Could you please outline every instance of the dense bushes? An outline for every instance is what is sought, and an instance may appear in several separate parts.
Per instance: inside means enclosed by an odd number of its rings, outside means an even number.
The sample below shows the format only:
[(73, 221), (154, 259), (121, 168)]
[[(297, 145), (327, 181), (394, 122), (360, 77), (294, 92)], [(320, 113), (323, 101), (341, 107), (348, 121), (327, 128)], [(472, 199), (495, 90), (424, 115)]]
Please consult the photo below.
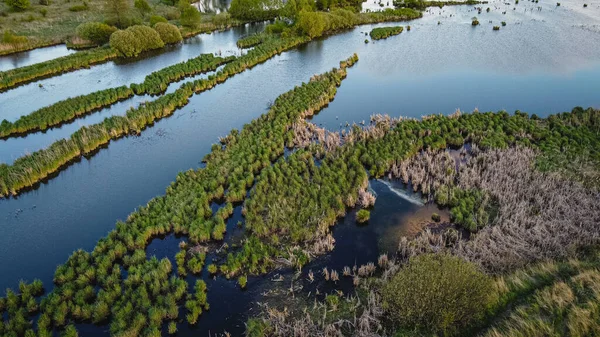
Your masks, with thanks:
[(233, 18), (251, 21), (263, 21), (273, 19), (279, 14), (279, 9), (282, 4), (278, 1), (272, 0), (232, 0), (229, 11)]
[(129, 27), (125, 30), (121, 30), (117, 31), (110, 36), (110, 46), (119, 53), (120, 56), (129, 57), (134, 57), (145, 51), (161, 48), (165, 45), (158, 32), (150, 27), (139, 25)]
[(152, 15), (149, 20), (149, 22), (151, 26), (155, 26), (158, 23), (168, 23), (168, 21), (165, 17), (158, 15)]
[(6, 4), (12, 8), (13, 9), (18, 11), (22, 11), (28, 9), (30, 6), (31, 5), (29, 0), (6, 0)]
[(42, 108), (20, 118), (13, 123), (4, 119), (0, 125), (0, 137), (6, 137), (16, 134), (25, 133), (37, 130), (44, 130), (48, 128), (71, 120), (79, 116), (90, 112), (96, 109), (110, 105), (116, 102), (132, 96), (133, 92), (130, 88), (124, 86), (120, 87), (107, 89), (89, 94), (66, 99), (50, 106)]
[(211, 54), (202, 54), (202, 55), (174, 65), (170, 66), (149, 74), (141, 84), (132, 84), (131, 88), (138, 94), (146, 93), (155, 95), (164, 92), (170, 83), (177, 81), (185, 77), (208, 71), (214, 70), (219, 66), (225, 63), (233, 61), (236, 57), (232, 56), (226, 58), (216, 57)]
[(82, 24), (81, 24), (76, 28), (76, 32), (78, 36), (86, 40), (92, 41), (94, 43), (98, 45), (102, 45), (108, 42), (111, 34), (117, 30), (116, 28), (99, 22), (87, 22)]
[(182, 41), (182, 37), (179, 28), (172, 24), (161, 22), (159, 22), (154, 25), (154, 28), (158, 33), (162, 41), (166, 44), (173, 44), (178, 43)]
[(106, 48), (99, 48), (88, 51), (83, 51), (51, 60), (3, 72), (0, 72), (0, 90), (4, 90), (29, 81), (43, 77), (62, 73), (88, 67), (93, 64), (104, 62), (115, 58), (118, 55), (113, 50)]
[(189, 28), (196, 29), (200, 26), (201, 20), (201, 15), (196, 7), (190, 5), (187, 1), (183, 1), (183, 3), (180, 7), (181, 14), (180, 21), (182, 25)]
[(430, 254), (414, 258), (385, 285), (383, 291), (384, 307), (389, 314), (388, 318), (400, 327), (411, 329), (416, 328), (446, 335), (451, 335), (468, 327), (481, 320), (493, 299), (493, 284), (492, 279), (480, 272), (476, 266), (457, 257)]
[(236, 44), (238, 48), (248, 48), (253, 47), (263, 42), (266, 37), (266, 35), (262, 34), (255, 34), (253, 35), (247, 36), (238, 40)]
[(401, 26), (396, 26), (392, 27), (384, 27), (374, 28), (370, 33), (370, 37), (374, 40), (386, 39), (388, 37), (402, 33), (402, 32), (404, 28)]

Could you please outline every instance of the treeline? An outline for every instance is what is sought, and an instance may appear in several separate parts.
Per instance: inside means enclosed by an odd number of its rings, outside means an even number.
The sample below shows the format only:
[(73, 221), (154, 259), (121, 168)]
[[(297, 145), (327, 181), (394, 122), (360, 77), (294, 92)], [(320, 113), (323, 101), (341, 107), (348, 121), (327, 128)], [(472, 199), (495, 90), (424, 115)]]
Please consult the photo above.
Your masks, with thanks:
[[(0, 196), (16, 195), (23, 188), (30, 187), (57, 171), (63, 166), (82, 155), (88, 154), (106, 144), (112, 139), (117, 139), (131, 133), (138, 133), (155, 121), (170, 115), (177, 109), (187, 104), (189, 97), (193, 94), (208, 90), (234, 75), (265, 61), (277, 54), (307, 41), (307, 38), (276, 39), (263, 44), (225, 65), (222, 70), (207, 78), (186, 83), (174, 92), (160, 97), (156, 100), (127, 111), (126, 116), (114, 116), (106, 118), (103, 122), (89, 126), (82, 127), (69, 138), (57, 141), (46, 148), (21, 157), (14, 161), (12, 165), (0, 164)], [(177, 67), (178, 72), (183, 74), (186, 67)], [(216, 57), (211, 64), (216, 65)]]
[(387, 38), (394, 35), (398, 35), (402, 32), (404, 28), (401, 26), (395, 26), (393, 27), (384, 27), (374, 28), (370, 33), (370, 37), (374, 40), (386, 39)]
[(232, 56), (226, 58), (216, 57), (211, 54), (203, 54), (197, 57), (162, 69), (147, 76), (142, 84), (131, 84), (129, 88), (125, 86), (107, 89), (61, 101), (22, 117), (13, 123), (4, 119), (0, 125), (0, 137), (6, 137), (41, 130), (67, 122), (92, 111), (107, 107), (117, 102), (135, 95), (151, 94), (155, 95), (164, 92), (169, 84), (177, 81), (185, 77), (192, 76), (197, 74), (215, 70), (224, 63), (230, 62), (236, 57)]
[(393, 1), (394, 7), (400, 7), (417, 9), (422, 10), (426, 9), (428, 7), (439, 7), (457, 5), (467, 5), (486, 4), (489, 2), (487, 1), (467, 0), (465, 1), (437, 1), (415, 0), (403, 0), (399, 1)]
[[(164, 321), (170, 321), (168, 330), (176, 330), (179, 302), (186, 297), (187, 321), (194, 325), (202, 311), (208, 309), (205, 282), (197, 282), (193, 293), (186, 296), (187, 288), (185, 280), (171, 275), (172, 265), (168, 260), (146, 259), (145, 248), (153, 237), (174, 233), (188, 236), (191, 244), (212, 239), (221, 240), (224, 222), (234, 212), (230, 202), (213, 214), (211, 203), (224, 197), (231, 202), (242, 200), (254, 181), (254, 176), (284, 153), (284, 136), (291, 125), (298, 117), (324, 106), (330, 101), (346, 71), (342, 68), (314, 78), (308, 83), (280, 96), (268, 113), (248, 124), (240, 131), (234, 130), (217, 145), (205, 159), (206, 167), (181, 173), (168, 188), (165, 195), (155, 198), (128, 216), (126, 222), (118, 222), (115, 229), (99, 241), (91, 253), (80, 250), (73, 253), (65, 264), (58, 267), (54, 276), (55, 288), (40, 305), (37, 322), (31, 314), (24, 319), (11, 314), (3, 325), (7, 334), (36, 329), (37, 336), (50, 336), (53, 330), (73, 330), (72, 325), (78, 323), (110, 324), (111, 335), (156, 335)], [(203, 258), (200, 253), (195, 261), (177, 258), (192, 271), (200, 270)], [(26, 303), (16, 302), (11, 312), (26, 311)], [(354, 63), (356, 56), (341, 65)]]
[(117, 53), (109, 48), (99, 48), (88, 51), (83, 51), (51, 60), (31, 65), (2, 72), (0, 72), (0, 91), (8, 89), (21, 84), (47, 76), (51, 76), (83, 68), (87, 68), (92, 65), (108, 61), (117, 57)]

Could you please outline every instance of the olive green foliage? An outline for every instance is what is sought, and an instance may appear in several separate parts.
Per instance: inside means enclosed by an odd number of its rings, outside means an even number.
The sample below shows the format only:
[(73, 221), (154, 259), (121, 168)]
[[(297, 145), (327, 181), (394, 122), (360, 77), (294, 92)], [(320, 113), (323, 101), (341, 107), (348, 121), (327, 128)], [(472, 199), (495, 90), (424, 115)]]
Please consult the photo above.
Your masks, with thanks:
[(484, 192), (480, 190), (463, 190), (457, 187), (449, 187), (443, 184), (435, 192), (435, 199), (438, 204), (442, 206), (447, 206), (451, 207), (451, 220), (455, 223), (460, 225), (472, 232), (484, 227), (494, 218), (494, 208), (493, 203), (488, 195)]
[(493, 300), (493, 283), (492, 279), (479, 271), (475, 265), (453, 256), (428, 254), (412, 258), (383, 288), (382, 293), (387, 317), (399, 327), (421, 329), (445, 335), (452, 335), (481, 321), (485, 312)]
[(2, 43), (10, 44), (15, 45), (27, 43), (27, 38), (28, 37), (15, 35), (14, 33), (9, 30), (5, 30), (3, 33), (2, 38)]
[(134, 2), (134, 6), (140, 13), (145, 14), (152, 12), (152, 8), (148, 3), (146, 0), (135, 0)]
[(229, 12), (233, 18), (242, 20), (255, 21), (261, 21), (273, 19), (279, 15), (279, 11), (282, 5), (279, 0), (232, 0), (230, 5)]
[(197, 280), (194, 289), (194, 295), (189, 297), (185, 304), (185, 306), (188, 312), (186, 316), (188, 323), (193, 325), (196, 324), (199, 317), (202, 314), (203, 310), (208, 310), (209, 306), (206, 293), (207, 289), (206, 284), (203, 280)]
[(298, 25), (304, 34), (305, 34), (311, 38), (314, 38), (322, 35), (325, 29), (327, 24), (325, 16), (321, 13), (315, 12), (304, 12), (304, 11), (299, 14)]
[(284, 17), (292, 20), (296, 20), (301, 12), (311, 12), (315, 10), (315, 3), (309, 0), (288, 0), (285, 4), (279, 13)]
[(150, 27), (139, 25), (129, 27), (125, 30), (119, 30), (112, 34), (110, 38), (110, 46), (119, 53), (120, 56), (127, 57), (134, 57), (145, 51), (161, 48), (165, 45), (158, 32)]
[(183, 26), (191, 28), (198, 28), (201, 22), (201, 15), (197, 8), (189, 4), (186, 0), (181, 0), (179, 6), (179, 8), (181, 13), (180, 22)]
[(565, 262), (546, 262), (529, 267), (498, 278), (495, 283), (496, 293), (496, 300), (490, 313), (489, 326), (479, 335), (496, 337), (507, 336), (525, 337), (533, 334), (549, 336), (596, 336), (600, 334), (600, 308), (598, 304), (600, 300), (600, 275), (599, 268), (600, 256), (596, 248), (584, 254), (582, 259)]
[(88, 3), (84, 1), (82, 5), (76, 5), (69, 7), (69, 11), (74, 12), (78, 12), (85, 11), (89, 9)]
[(236, 58), (233, 55), (225, 58), (216, 57), (211, 54), (201, 54), (200, 56), (188, 60), (162, 69), (147, 75), (142, 84), (132, 84), (131, 87), (137, 95), (145, 93), (156, 95), (165, 91), (170, 83), (175, 82), (183, 78), (205, 72), (214, 70), (221, 65), (232, 61)]
[(246, 288), (247, 282), (247, 276), (243, 275), (241, 275), (238, 279), (238, 283), (241, 288), (244, 289)]
[(267, 38), (268, 37), (264, 34), (256, 34), (248, 36), (247, 36), (238, 40), (236, 44), (238, 48), (248, 48), (253, 47), (263, 42), (265, 38)]
[(133, 21), (130, 11), (130, 5), (128, 0), (105, 0), (104, 10), (109, 18), (108, 22), (122, 29), (132, 25)]
[(20, 11), (28, 9), (30, 6), (31, 5), (29, 0), (5, 0), (6, 4), (15, 10)]
[(446, 5), (470, 5), (483, 4), (488, 2), (486, 1), (469, 0), (463, 1), (443, 1), (411, 0), (395, 0), (393, 2), (396, 7), (417, 9), (422, 10), (426, 9), (428, 7), (436, 6), (441, 8)]
[[(23, 281), (19, 282), (19, 292), (15, 293), (12, 289), (7, 289), (4, 297), (0, 297), (0, 333), (7, 335), (24, 335), (29, 330), (33, 328), (31, 321), (35, 315), (39, 312), (39, 302), (38, 298), (43, 294), (44, 289), (41, 281), (37, 280), (29, 284)], [(3, 320), (4, 316), (8, 320)]]
[(168, 21), (165, 17), (158, 15), (152, 15), (149, 20), (150, 25), (154, 27), (157, 23), (168, 23)]
[(374, 28), (370, 33), (370, 37), (374, 40), (386, 39), (387, 38), (391, 36), (401, 34), (404, 28), (401, 26), (395, 26), (393, 27), (386, 27)]
[(5, 137), (17, 134), (21, 134), (39, 130), (45, 130), (49, 127), (55, 126), (73, 119), (102, 107), (110, 105), (114, 103), (132, 96), (133, 92), (130, 88), (123, 86), (103, 90), (86, 95), (82, 95), (67, 99), (46, 107), (42, 108), (20, 118), (14, 122), (3, 120), (0, 124), (0, 137)]
[(161, 39), (165, 44), (173, 44), (178, 43), (182, 41), (182, 37), (180, 31), (178, 27), (172, 24), (168, 23), (159, 22), (154, 25), (154, 29), (158, 32)]
[(88, 22), (81, 24), (76, 28), (76, 32), (78, 36), (86, 40), (91, 41), (97, 45), (101, 45), (108, 42), (111, 34), (117, 30), (116, 28), (99, 22)]
[(255, 318), (249, 318), (246, 324), (246, 328), (245, 335), (247, 337), (264, 337), (269, 336), (272, 330), (270, 324), (266, 321), (261, 319)]
[(369, 211), (365, 209), (360, 209), (362, 210), (357, 211), (356, 216), (356, 221), (360, 223), (362, 223), (367, 222), (370, 218), (370, 211)]
[(2, 72), (0, 72), (0, 90), (4, 90), (42, 77), (49, 76), (88, 67), (93, 64), (101, 63), (115, 58), (117, 55), (113, 50), (106, 48), (98, 48), (92, 50), (79, 52), (44, 62), (39, 63)]

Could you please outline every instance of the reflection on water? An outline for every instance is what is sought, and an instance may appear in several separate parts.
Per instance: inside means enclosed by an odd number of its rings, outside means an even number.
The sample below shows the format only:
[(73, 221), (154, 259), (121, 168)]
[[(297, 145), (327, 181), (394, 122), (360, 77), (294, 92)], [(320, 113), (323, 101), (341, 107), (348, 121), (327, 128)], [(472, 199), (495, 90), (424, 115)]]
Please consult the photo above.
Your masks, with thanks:
[(66, 45), (62, 44), (59, 45), (35, 49), (34, 50), (16, 53), (3, 56), (0, 56), (0, 71), (5, 71), (38, 63), (68, 55), (77, 51), (67, 49)]

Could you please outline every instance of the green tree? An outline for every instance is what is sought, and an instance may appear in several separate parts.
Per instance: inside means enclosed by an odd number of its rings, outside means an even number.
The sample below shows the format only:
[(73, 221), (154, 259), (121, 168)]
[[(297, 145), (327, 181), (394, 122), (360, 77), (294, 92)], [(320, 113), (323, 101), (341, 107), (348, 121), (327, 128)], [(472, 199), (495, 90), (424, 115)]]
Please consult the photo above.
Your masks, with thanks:
[(316, 12), (310, 12), (302, 11), (299, 15), (298, 24), (303, 33), (307, 35), (311, 38), (314, 38), (322, 35), (325, 28), (326, 24), (325, 18), (320, 13)]
[(6, 4), (16, 11), (22, 11), (28, 9), (30, 6), (30, 1), (28, 0), (6, 0)]
[(116, 28), (99, 22), (87, 22), (79, 25), (76, 29), (76, 34), (80, 37), (87, 40), (91, 41), (98, 45), (102, 45), (108, 42), (111, 34), (117, 30)]
[(152, 12), (152, 8), (148, 3), (146, 0), (135, 0), (134, 3), (134, 7), (143, 15)]
[(201, 15), (197, 8), (189, 4), (188, 0), (182, 0), (179, 2), (179, 6), (181, 14), (180, 21), (183, 26), (188, 27), (193, 29), (198, 28), (201, 22)]
[(111, 20), (117, 27), (122, 28), (126, 28), (131, 20), (129, 19), (130, 11), (130, 5), (128, 0), (106, 0), (105, 5), (105, 11)]
[(154, 25), (154, 29), (158, 32), (162, 41), (166, 44), (173, 44), (182, 41), (182, 37), (180, 31), (178, 27), (172, 24), (168, 23), (159, 22)]

